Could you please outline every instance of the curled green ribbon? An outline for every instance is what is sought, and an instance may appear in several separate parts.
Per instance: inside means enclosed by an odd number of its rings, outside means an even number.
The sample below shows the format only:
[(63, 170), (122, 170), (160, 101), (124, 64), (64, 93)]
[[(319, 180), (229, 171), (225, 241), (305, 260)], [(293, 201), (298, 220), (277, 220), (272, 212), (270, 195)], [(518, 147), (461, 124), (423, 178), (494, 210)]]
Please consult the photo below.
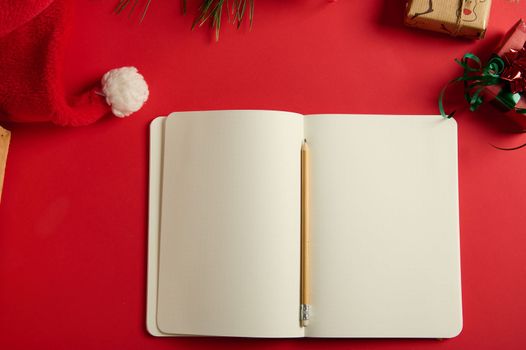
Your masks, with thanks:
[[(443, 104), (443, 100), (445, 92), (450, 85), (460, 82), (464, 83), (464, 99), (468, 102), (470, 111), (474, 111), (484, 102), (483, 93), (484, 89), (488, 86), (501, 85), (501, 89), (495, 98), (498, 101), (506, 108), (522, 114), (526, 114), (526, 109), (515, 107), (521, 98), (521, 94), (517, 93), (512, 93), (508, 87), (505, 80), (500, 77), (506, 65), (503, 59), (495, 53), (484, 67), (481, 61), (476, 55), (470, 53), (466, 53), (461, 60), (455, 59), (455, 62), (463, 68), (463, 75), (450, 81), (441, 91), (438, 102), (441, 115), (445, 118), (452, 118), (456, 111), (449, 114), (446, 113)], [(526, 147), (526, 143), (516, 147), (506, 148), (500, 147), (493, 145), (492, 146), (500, 150), (504, 150), (511, 151)]]
[[(464, 96), (469, 105), (471, 111), (475, 111), (484, 101), (482, 94), (485, 87), (488, 86), (501, 84), (504, 81), (499, 77), (505, 66), (505, 62), (497, 55), (493, 55), (486, 65), (483, 67), (481, 60), (475, 55), (471, 53), (466, 53), (461, 60), (455, 59), (455, 62), (463, 68), (463, 75), (450, 81), (441, 91), (438, 102), (441, 115), (445, 118), (452, 118), (456, 111), (449, 114), (446, 113), (443, 104), (443, 100), (445, 92), (450, 85), (459, 82), (463, 82), (464, 86)], [(513, 103), (513, 98), (510, 102), (508, 95), (504, 94), (498, 98), (507, 107), (513, 108), (518, 100)]]

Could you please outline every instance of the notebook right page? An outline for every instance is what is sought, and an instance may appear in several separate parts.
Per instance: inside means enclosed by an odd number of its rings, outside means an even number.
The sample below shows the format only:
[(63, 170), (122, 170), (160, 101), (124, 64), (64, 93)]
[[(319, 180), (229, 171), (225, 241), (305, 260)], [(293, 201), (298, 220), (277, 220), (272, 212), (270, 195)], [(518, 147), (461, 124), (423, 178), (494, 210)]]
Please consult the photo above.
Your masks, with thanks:
[(312, 337), (418, 337), (445, 338), (457, 335), (462, 327), (458, 204), (457, 139), (456, 122), (436, 116), (324, 115), (305, 117), (305, 135), (311, 151), (311, 209), (311, 266), (312, 318), (306, 334)]

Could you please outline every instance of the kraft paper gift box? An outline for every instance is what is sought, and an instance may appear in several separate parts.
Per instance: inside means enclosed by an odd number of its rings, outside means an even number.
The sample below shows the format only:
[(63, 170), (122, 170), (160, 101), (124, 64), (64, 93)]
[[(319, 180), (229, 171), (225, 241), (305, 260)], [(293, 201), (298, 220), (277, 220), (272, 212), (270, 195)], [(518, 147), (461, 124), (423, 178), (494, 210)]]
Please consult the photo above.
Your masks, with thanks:
[(471, 39), (480, 39), (484, 37), (486, 31), (491, 5), (491, 0), (409, 0), (406, 5), (405, 24), (409, 26), (448, 34), (452, 36), (458, 36)]

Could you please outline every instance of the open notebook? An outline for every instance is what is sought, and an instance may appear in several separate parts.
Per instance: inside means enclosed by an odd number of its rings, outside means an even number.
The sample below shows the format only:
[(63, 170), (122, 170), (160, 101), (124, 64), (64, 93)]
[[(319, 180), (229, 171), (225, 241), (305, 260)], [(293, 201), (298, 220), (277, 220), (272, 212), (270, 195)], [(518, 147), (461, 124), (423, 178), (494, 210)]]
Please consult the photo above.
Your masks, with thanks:
[[(308, 115), (274, 111), (208, 111), (175, 113), (154, 120), (151, 125), (149, 236), (147, 325), (150, 334), (159, 336), (192, 335), (256, 337), (416, 337), (445, 338), (457, 335), (462, 327), (457, 170), (457, 135), (455, 122), (438, 116)], [(308, 327), (301, 327), (299, 320), (300, 279), (300, 151), (304, 138), (310, 146), (311, 178), (311, 318)]]

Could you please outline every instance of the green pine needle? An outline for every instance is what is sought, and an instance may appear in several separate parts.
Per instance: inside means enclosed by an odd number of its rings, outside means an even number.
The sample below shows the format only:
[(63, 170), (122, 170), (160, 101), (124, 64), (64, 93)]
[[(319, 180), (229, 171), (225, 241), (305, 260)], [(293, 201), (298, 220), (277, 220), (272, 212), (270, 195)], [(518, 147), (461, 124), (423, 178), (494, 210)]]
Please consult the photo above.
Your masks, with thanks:
[[(224, 6), (226, 5), (228, 9), (228, 15), (229, 21), (239, 29), (245, 17), (246, 17), (247, 7), (248, 5), (248, 16), (251, 29), (252, 27), (254, 12), (254, 6), (255, 0), (231, 0), (231, 7), (228, 0), (201, 0), (202, 2), (199, 8), (198, 13), (195, 18), (192, 25), (193, 30), (196, 26), (200, 27), (208, 21), (210, 21), (211, 25), (215, 32), (216, 41), (218, 40), (220, 31)], [(114, 10), (115, 14), (119, 14), (127, 8), (131, 3), (129, 16), (135, 9), (139, 0), (119, 0)], [(152, 0), (147, 0), (146, 4), (140, 19), (140, 22), (142, 22), (146, 14)], [(187, 0), (181, 0), (183, 14), (186, 14), (187, 10)]]

